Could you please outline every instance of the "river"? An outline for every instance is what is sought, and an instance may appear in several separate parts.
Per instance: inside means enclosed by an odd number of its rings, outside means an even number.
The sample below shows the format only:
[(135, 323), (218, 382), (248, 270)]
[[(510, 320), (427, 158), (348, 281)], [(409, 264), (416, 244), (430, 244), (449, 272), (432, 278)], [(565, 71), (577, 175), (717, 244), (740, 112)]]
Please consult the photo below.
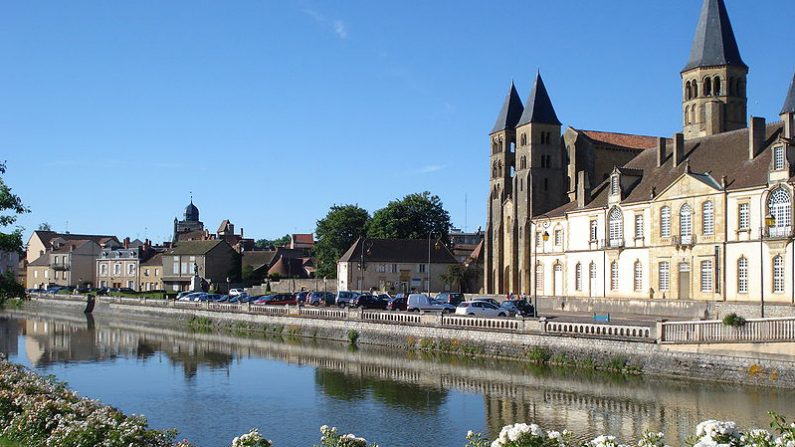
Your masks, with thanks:
[(367, 346), (353, 348), (343, 343), (284, 337), (252, 337), (223, 334), (192, 333), (185, 328), (171, 329), (153, 328), (141, 323), (95, 317), (13, 317), (0, 314), (0, 353), (42, 374), (52, 374), (81, 394), (132, 413), (146, 415), (154, 428), (177, 427), (182, 436), (203, 447), (227, 446), (233, 437), (256, 427), (278, 447), (310, 447), (319, 441), (319, 427), (325, 423), (377, 442), (383, 447), (463, 447), (467, 430), (481, 431), (495, 436), (503, 425), (515, 422), (535, 422), (548, 429), (571, 429), (583, 439), (606, 433), (634, 442), (644, 430), (666, 431), (669, 443), (676, 445), (694, 432), (697, 422), (708, 419), (734, 420), (743, 427), (768, 427), (767, 410), (795, 417), (795, 391), (539, 367), (518, 362), (444, 356)]

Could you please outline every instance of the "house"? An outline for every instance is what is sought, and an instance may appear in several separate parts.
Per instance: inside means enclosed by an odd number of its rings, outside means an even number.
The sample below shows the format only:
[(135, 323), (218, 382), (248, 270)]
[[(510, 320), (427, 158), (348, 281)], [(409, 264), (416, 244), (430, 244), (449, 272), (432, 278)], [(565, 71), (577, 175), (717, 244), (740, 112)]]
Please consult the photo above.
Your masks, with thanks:
[(197, 274), (209, 288), (216, 288), (220, 290), (226, 290), (229, 283), (239, 281), (241, 273), (241, 256), (227, 243), (223, 240), (200, 240), (198, 241), (182, 241), (164, 252), (162, 256), (162, 281), (164, 289), (170, 291), (184, 291), (190, 288), (192, 278)]
[(359, 238), (338, 261), (337, 266), (338, 290), (366, 290), (375, 289), (388, 292), (433, 291), (449, 290), (449, 285), (442, 280), (442, 275), (447, 272), (450, 266), (458, 264), (457, 260), (445, 244), (440, 240), (378, 239), (367, 239)]
[(97, 286), (102, 287), (120, 288), (124, 287), (139, 291), (143, 291), (143, 280), (142, 263), (153, 257), (156, 253), (149, 240), (142, 242), (138, 240), (132, 241), (126, 237), (120, 247), (104, 247), (96, 260), (96, 270)]
[(70, 286), (79, 287), (96, 285), (96, 261), (102, 252), (103, 248), (114, 248), (120, 245), (115, 237), (106, 240), (103, 246), (98, 245), (96, 238), (84, 239), (67, 238), (56, 236), (49, 240), (49, 245), (44, 252), (33, 261), (28, 264), (27, 275), (27, 288), (45, 288), (51, 285)]

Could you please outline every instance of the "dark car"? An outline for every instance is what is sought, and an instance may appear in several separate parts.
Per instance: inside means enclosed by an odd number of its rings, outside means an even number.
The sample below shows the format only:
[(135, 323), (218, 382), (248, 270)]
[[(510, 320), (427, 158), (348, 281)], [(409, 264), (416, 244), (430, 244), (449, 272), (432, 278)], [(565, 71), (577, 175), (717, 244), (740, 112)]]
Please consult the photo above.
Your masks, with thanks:
[(295, 305), (296, 301), (294, 295), (287, 293), (280, 293), (278, 294), (274, 294), (261, 297), (251, 303), (255, 304), (280, 305)]
[(307, 296), (305, 304), (309, 305), (318, 306), (331, 306), (335, 304), (336, 294), (329, 292), (312, 292)]
[(400, 310), (404, 311), (407, 310), (407, 298), (404, 296), (399, 296), (394, 298), (393, 298), (387, 302), (386, 309), (387, 310), (395, 311)]
[(354, 298), (350, 306), (355, 307), (371, 309), (385, 309), (388, 301), (383, 299), (378, 296), (374, 296), (369, 294), (362, 294), (355, 298)]
[[(502, 304), (508, 303), (517, 309), (520, 316), (527, 317), (531, 317), (535, 316), (535, 311), (534, 306), (525, 300), (519, 299), (514, 300), (507, 300)], [(502, 307), (508, 307), (507, 305)]]
[(461, 302), (465, 301), (463, 293), (451, 292), (441, 292), (435, 296), (435, 300), (439, 302), (450, 304), (454, 306), (458, 306)]
[(294, 296), (295, 296), (296, 302), (299, 304), (305, 304), (305, 302), (309, 294), (309, 292), (305, 291), (301, 291), (303, 292), (296, 292)]

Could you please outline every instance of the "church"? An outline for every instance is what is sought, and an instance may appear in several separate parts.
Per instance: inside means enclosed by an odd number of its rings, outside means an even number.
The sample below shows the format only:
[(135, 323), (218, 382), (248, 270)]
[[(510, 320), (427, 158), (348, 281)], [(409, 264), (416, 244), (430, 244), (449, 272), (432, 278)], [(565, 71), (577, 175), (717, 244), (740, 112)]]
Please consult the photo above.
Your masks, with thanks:
[(795, 84), (782, 87), (783, 106), (779, 113), (780, 121), (768, 123), (761, 117), (747, 118), (746, 84), (749, 67), (743, 62), (724, 0), (704, 0), (688, 60), (681, 72), (682, 131), (667, 137), (586, 130), (569, 127), (563, 132), (551, 98), (539, 73), (524, 105), (512, 84), (490, 135), (490, 188), (485, 246), (484, 283), (485, 293), (519, 293), (551, 297), (584, 297), (717, 300), (795, 303), (792, 217), (793, 177), (793, 127), (795, 123)]

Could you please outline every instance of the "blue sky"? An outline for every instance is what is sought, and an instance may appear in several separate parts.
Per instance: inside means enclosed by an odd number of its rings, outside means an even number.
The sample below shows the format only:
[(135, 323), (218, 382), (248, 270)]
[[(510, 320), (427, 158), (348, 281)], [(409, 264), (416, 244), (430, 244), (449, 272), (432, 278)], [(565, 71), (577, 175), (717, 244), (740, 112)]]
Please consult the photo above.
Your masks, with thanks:
[[(485, 224), (489, 146), (487, 136), (512, 78), (524, 100), (539, 67), (563, 126), (668, 136), (681, 128), (679, 71), (686, 63), (701, 4), (700, 0), (656, 1), (615, 0), (390, 2), (382, 1), (91, 2), (0, 2), (0, 55), (4, 69), (0, 78), (0, 158), (8, 161), (6, 180), (33, 211), (19, 220), (28, 233), (45, 220), (58, 230), (168, 239), (174, 217), (181, 214), (192, 190), (203, 221), (213, 230), (226, 217), (253, 237), (276, 237), (289, 232), (310, 232), (332, 204), (357, 203), (371, 212), (408, 193), (429, 190), (441, 197), (456, 226), (472, 229)], [(795, 66), (791, 43), (795, 2), (726, 0), (743, 59), (750, 67), (748, 91), (750, 113), (776, 120)]]

